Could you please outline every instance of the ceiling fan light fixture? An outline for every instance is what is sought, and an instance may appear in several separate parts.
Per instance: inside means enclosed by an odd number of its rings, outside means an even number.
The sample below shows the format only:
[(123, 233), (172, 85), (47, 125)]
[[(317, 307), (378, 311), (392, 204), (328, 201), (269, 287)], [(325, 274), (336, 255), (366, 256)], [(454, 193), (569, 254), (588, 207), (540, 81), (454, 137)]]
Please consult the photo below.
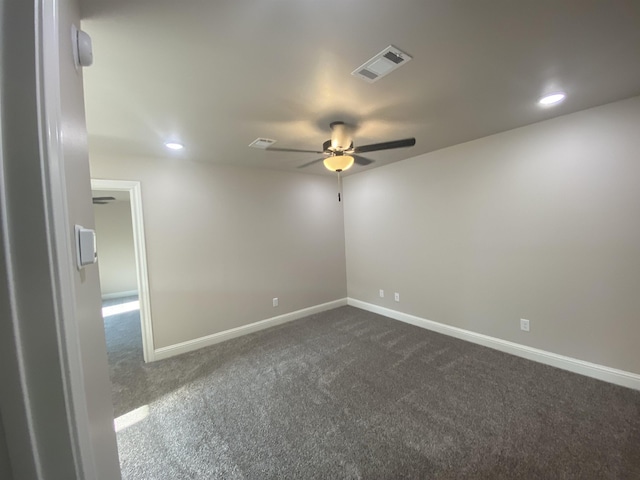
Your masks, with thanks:
[(350, 168), (354, 163), (354, 157), (347, 155), (336, 155), (327, 158), (323, 161), (324, 165), (327, 169), (331, 171), (338, 172), (344, 171)]

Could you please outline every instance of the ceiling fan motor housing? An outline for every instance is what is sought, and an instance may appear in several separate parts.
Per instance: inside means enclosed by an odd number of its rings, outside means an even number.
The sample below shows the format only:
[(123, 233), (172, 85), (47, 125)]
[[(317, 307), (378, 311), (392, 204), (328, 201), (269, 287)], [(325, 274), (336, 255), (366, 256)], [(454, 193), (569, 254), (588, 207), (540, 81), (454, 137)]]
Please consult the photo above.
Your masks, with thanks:
[(323, 152), (328, 153), (335, 155), (339, 155), (344, 154), (345, 151), (349, 151), (353, 149), (353, 142), (351, 142), (349, 146), (347, 148), (341, 149), (335, 149), (332, 145), (332, 140), (330, 139), (323, 143)]
[(330, 125), (332, 131), (331, 146), (331, 151), (344, 151), (352, 147), (351, 128), (343, 122), (332, 122)]

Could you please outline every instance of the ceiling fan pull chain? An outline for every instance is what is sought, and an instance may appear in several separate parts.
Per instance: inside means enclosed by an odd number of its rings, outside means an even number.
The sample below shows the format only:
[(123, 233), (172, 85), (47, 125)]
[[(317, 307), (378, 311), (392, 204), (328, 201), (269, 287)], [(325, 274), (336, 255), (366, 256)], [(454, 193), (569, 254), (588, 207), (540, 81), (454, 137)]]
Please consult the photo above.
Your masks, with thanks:
[(341, 178), (340, 171), (337, 172), (338, 178), (338, 201), (341, 202), (341, 193), (342, 189), (341, 184)]

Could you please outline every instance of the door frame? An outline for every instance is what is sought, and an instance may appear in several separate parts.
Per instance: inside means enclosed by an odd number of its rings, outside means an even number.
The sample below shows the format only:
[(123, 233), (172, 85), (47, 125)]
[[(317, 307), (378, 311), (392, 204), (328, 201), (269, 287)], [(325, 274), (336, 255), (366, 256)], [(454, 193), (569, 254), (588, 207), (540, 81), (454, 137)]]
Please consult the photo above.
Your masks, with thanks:
[(91, 190), (128, 192), (130, 199), (136, 269), (138, 291), (140, 308), (140, 317), (144, 362), (155, 362), (155, 349), (153, 335), (153, 327), (151, 315), (150, 294), (147, 265), (146, 244), (145, 240), (143, 214), (141, 186), (140, 181), (99, 179), (91, 179)]

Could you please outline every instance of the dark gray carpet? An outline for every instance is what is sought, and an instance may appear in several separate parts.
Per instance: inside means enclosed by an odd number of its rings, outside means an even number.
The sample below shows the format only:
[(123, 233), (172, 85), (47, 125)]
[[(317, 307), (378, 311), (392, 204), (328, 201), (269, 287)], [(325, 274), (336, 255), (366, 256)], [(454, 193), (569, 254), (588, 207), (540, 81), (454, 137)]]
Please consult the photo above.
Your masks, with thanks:
[(109, 349), (120, 344), (123, 350), (110, 352), (116, 414), (149, 404), (149, 417), (117, 433), (123, 479), (335, 479), (352, 478), (375, 479), (640, 479), (640, 393), (549, 367), (414, 327), (351, 307), (343, 307), (165, 361), (142, 366), (140, 350), (129, 348), (140, 336), (136, 315), (129, 315), (131, 333), (125, 334), (122, 321), (114, 332), (107, 326)]
[[(109, 366), (112, 385), (112, 393), (115, 415), (117, 417), (147, 403), (144, 396), (146, 389), (146, 377), (142, 349), (142, 340), (139, 311), (137, 310), (104, 318), (105, 331)], [(102, 301), (103, 307), (126, 303), (138, 300), (137, 296)]]

